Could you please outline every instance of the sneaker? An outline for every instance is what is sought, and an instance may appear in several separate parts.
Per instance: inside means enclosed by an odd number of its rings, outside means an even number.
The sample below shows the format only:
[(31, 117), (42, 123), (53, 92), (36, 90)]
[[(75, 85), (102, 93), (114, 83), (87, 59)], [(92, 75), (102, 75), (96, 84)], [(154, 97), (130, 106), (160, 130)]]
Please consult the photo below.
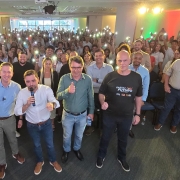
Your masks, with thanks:
[(35, 175), (39, 175), (40, 174), (42, 170), (42, 166), (44, 165), (44, 162), (38, 162), (35, 167), (34, 172)]
[(62, 169), (58, 162), (56, 160), (54, 163), (50, 162), (50, 166), (51, 164), (54, 168), (56, 172), (61, 172), (62, 170)]
[(16, 131), (14, 132), (16, 132), (16, 136), (17, 138), (20, 137), (20, 133)]
[(130, 170), (130, 168), (126, 161), (122, 161), (118, 159), (118, 161), (121, 165), (124, 171), (129, 172)]
[(98, 168), (102, 168), (103, 166), (103, 161), (106, 159), (104, 158), (99, 157), (97, 158), (96, 167)]
[(5, 169), (7, 168), (7, 164), (3, 164), (5, 165), (0, 165), (0, 179), (3, 179), (5, 176)]
[(176, 126), (171, 126), (170, 131), (173, 135), (174, 134), (177, 133), (177, 129)]
[(154, 130), (157, 131), (159, 131), (162, 127), (162, 125), (160, 124), (158, 124), (154, 126)]
[(25, 158), (19, 153), (11, 156), (14, 156), (12, 157), (16, 159), (19, 164), (23, 164), (25, 162)]
[(85, 131), (85, 135), (88, 136), (89, 136), (94, 132), (94, 128), (92, 127), (87, 127)]

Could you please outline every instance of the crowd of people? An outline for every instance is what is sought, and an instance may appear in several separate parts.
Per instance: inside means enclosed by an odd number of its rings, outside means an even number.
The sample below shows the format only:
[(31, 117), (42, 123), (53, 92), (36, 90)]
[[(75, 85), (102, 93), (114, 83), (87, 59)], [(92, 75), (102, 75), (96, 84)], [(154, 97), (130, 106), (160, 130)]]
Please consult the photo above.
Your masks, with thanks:
[[(0, 100), (1, 104), (0, 115), (0, 179), (4, 178), (7, 165), (5, 155), (3, 131), (8, 138), (14, 158), (21, 164), (25, 163), (25, 159), (18, 150), (18, 145), (16, 137), (20, 137), (19, 128), (23, 126), (23, 121), (27, 120), (27, 129), (33, 141), (37, 162), (33, 173), (37, 175), (41, 172), (44, 163), (41, 145), (41, 134), (45, 141), (47, 146), (50, 165), (52, 165), (57, 172), (61, 172), (62, 168), (56, 159), (53, 141), (53, 130), (55, 130), (55, 120), (62, 124), (63, 132), (63, 144), (62, 163), (66, 163), (71, 149), (71, 141), (74, 128), (74, 139), (73, 150), (75, 154), (81, 162), (84, 158), (81, 149), (83, 134), (90, 135), (97, 127), (94, 121), (94, 114), (98, 114), (98, 127), (100, 130), (100, 142), (96, 165), (98, 168), (102, 168), (105, 158), (110, 138), (115, 129), (117, 129), (118, 145), (118, 160), (124, 170), (128, 172), (131, 169), (126, 161), (126, 153), (127, 139), (128, 135), (134, 137), (132, 130), (132, 124), (136, 125), (140, 122), (141, 108), (147, 99), (149, 87), (154, 81), (159, 81), (164, 84), (167, 95), (165, 99), (164, 107), (160, 115), (158, 122), (154, 127), (156, 131), (160, 130), (166, 119), (171, 109), (175, 107), (174, 115), (170, 129), (171, 133), (176, 133), (180, 118), (180, 59), (180, 42), (172, 37), (168, 40), (167, 34), (163, 28), (155, 36), (145, 39), (141, 36), (131, 43), (127, 39), (119, 44), (115, 40), (118, 33), (112, 33), (108, 26), (101, 31), (90, 31), (87, 27), (83, 30), (72, 31), (64, 30), (42, 31), (41, 29), (20, 31), (16, 29), (11, 32), (5, 29), (5, 33), (1, 34), (0, 45)], [(87, 119), (92, 120), (92, 127), (86, 127)]]

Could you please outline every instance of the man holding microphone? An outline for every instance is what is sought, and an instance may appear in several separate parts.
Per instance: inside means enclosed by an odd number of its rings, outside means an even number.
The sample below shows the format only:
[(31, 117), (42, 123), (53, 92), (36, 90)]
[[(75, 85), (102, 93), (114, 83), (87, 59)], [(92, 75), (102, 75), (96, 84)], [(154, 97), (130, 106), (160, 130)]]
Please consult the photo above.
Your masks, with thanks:
[[(21, 115), (26, 114), (27, 126), (28, 131), (32, 139), (34, 144), (34, 148), (37, 160), (37, 163), (34, 170), (34, 174), (37, 175), (41, 173), (42, 167), (44, 163), (41, 145), (41, 134), (44, 139), (46, 143), (49, 159), (49, 163), (54, 167), (55, 171), (60, 172), (63, 170), (56, 160), (55, 149), (54, 150), (53, 137), (53, 132), (50, 117), (50, 111), (54, 110), (52, 109), (54, 108), (58, 108), (59, 107), (59, 103), (54, 96), (52, 89), (47, 86), (40, 84), (38, 84), (39, 80), (37, 73), (33, 70), (29, 70), (24, 73), (24, 77), (25, 83), (27, 87), (21, 90), (18, 95), (14, 111), (16, 115)], [(22, 120), (18, 125), (19, 129), (22, 125)]]

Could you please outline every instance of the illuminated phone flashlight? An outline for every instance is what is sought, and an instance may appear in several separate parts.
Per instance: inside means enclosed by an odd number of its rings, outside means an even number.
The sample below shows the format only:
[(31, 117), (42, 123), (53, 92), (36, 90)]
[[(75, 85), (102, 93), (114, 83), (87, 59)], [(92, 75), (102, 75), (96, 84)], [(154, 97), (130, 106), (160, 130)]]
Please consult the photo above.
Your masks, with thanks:
[(141, 34), (140, 38), (143, 39), (143, 36)]
[(36, 54), (34, 55), (36, 55), (40, 54), (39, 53), (38, 49), (37, 51), (36, 49), (34, 53)]
[(107, 44), (104, 44), (105, 47), (107, 47)]
[(112, 35), (111, 31), (109, 34), (110, 35)]
[(37, 41), (35, 41), (34, 44), (37, 44)]
[(21, 39), (19, 36), (18, 40), (20, 41)]
[(55, 39), (58, 39), (58, 37), (55, 37)]
[(111, 64), (113, 64), (113, 61), (111, 60), (108, 62)]
[(57, 58), (58, 57), (54, 56), (52, 58), (54, 65), (56, 65)]
[(126, 40), (130, 39), (128, 38), (130, 37), (126, 37)]
[(119, 34), (117, 33), (119, 32), (115, 32), (115, 35)]
[(90, 36), (91, 37), (92, 37), (91, 33)]
[(27, 42), (23, 42), (24, 46), (26, 43)]
[(33, 57), (32, 62), (35, 62), (35, 59)]
[(155, 36), (157, 33), (158, 32), (154, 32)]
[(2, 28), (5, 29), (5, 27)]
[(77, 39), (79, 39), (79, 36), (77, 36)]
[(68, 38), (68, 42), (69, 41), (72, 39)]
[(39, 35), (39, 32), (38, 33)]
[(164, 36), (167, 36), (167, 33), (164, 33)]
[(52, 41), (54, 41), (54, 38), (52, 38)]
[(143, 31), (143, 27), (142, 26), (141, 31)]
[(98, 30), (99, 29), (96, 29), (96, 33)]
[(32, 37), (31, 33), (29, 36)]
[(9, 33), (8, 36), (11, 36)]
[(27, 36), (26, 39), (27, 40), (28, 40)]
[(119, 69), (118, 65), (117, 67), (116, 65), (116, 70)]
[(47, 35), (44, 34), (43, 36), (45, 37)]
[(19, 34), (16, 35), (19, 36)]

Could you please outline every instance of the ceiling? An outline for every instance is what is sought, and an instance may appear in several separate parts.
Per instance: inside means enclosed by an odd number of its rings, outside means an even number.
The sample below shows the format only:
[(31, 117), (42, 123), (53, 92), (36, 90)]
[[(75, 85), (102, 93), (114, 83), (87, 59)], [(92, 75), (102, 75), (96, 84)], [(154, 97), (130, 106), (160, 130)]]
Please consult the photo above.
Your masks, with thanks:
[[(28, 16), (37, 17), (56, 17), (54, 16), (63, 17), (81, 17), (89, 15), (115, 15), (116, 13), (117, 7), (127, 4), (135, 8), (143, 4), (148, 4), (148, 6), (152, 6), (156, 4), (161, 4), (164, 8), (169, 10), (172, 9), (180, 9), (180, 0), (158, 0), (160, 1), (154, 0), (55, 0), (51, 1), (43, 0), (9, 0), (3, 1), (5, 0), (0, 0), (0, 16), (24, 17)], [(53, 15), (45, 14), (43, 8), (47, 5), (53, 5), (57, 6), (55, 11)], [(38, 3), (34, 2), (36, 1), (40, 1)]]

